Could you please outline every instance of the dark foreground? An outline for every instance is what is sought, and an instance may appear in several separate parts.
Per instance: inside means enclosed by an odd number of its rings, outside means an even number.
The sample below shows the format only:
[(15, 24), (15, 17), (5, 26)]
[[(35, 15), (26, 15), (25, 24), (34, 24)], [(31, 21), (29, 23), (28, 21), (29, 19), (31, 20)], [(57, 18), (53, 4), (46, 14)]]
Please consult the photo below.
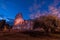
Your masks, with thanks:
[(0, 40), (60, 40), (60, 35), (58, 34), (52, 34), (49, 36), (43, 36), (35, 37), (25, 34), (23, 34), (19, 32), (20, 33), (16, 32), (18, 33), (12, 32), (8, 33), (10, 32), (0, 32)]

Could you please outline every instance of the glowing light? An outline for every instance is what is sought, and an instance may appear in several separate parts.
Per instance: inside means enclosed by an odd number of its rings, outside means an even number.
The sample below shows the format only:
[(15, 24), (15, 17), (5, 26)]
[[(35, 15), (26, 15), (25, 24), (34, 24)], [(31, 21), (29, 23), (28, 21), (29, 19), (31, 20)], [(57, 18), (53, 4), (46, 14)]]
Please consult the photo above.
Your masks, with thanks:
[(20, 18), (17, 18), (15, 21), (15, 25), (22, 24), (22, 23), (24, 20)]

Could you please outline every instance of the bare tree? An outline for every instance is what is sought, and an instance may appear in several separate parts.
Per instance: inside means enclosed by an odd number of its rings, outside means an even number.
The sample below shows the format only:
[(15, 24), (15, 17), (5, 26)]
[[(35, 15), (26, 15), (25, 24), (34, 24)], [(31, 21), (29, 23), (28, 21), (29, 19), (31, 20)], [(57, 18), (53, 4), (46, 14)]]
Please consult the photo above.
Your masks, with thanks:
[[(59, 19), (55, 16), (47, 15), (49, 16), (42, 16), (34, 20), (33, 30), (34, 29), (39, 28), (39, 27), (44, 29), (46, 33), (53, 32), (54, 32), (56, 28), (60, 26), (60, 19)], [(49, 32), (49, 30), (50, 30), (50, 31)]]
[(5, 20), (1, 20), (0, 23), (0, 30), (2, 30), (3, 29), (6, 22)]

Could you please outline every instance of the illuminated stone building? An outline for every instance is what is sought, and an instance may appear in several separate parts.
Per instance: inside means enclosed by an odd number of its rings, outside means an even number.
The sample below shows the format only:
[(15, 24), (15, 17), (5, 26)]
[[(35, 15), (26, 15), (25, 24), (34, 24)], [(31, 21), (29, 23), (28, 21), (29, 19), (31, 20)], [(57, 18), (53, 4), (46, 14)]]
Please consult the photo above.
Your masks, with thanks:
[(18, 13), (16, 16), (15, 21), (14, 19), (14, 24), (12, 29), (20, 31), (31, 30), (32, 29), (30, 23), (31, 25), (31, 21), (29, 20), (24, 20), (21, 13)]

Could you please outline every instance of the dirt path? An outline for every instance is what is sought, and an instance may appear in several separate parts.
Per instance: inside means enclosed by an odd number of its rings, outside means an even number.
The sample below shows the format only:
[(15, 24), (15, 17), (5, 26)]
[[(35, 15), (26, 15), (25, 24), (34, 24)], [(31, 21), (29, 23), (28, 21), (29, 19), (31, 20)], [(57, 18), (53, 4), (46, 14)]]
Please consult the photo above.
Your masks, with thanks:
[(51, 37), (46, 36), (38, 37), (31, 37), (31, 36), (19, 33), (0, 33), (0, 40), (60, 40), (60, 38), (49, 36)]

